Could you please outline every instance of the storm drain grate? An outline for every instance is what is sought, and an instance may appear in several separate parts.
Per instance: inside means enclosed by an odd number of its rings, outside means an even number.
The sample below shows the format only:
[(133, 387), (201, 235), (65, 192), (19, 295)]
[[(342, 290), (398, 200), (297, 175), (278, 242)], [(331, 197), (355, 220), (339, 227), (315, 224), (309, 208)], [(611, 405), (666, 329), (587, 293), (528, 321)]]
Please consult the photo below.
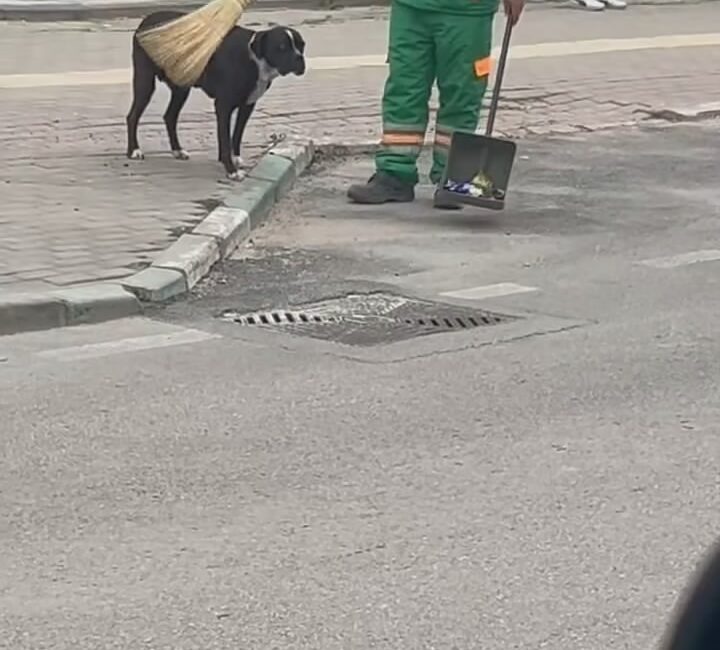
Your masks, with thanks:
[(512, 316), (383, 293), (353, 294), (339, 298), (304, 305), (292, 310), (283, 309), (246, 313), (227, 311), (220, 316), (222, 320), (243, 326), (280, 329), (290, 334), (332, 341), (348, 345), (367, 346), (400, 341), (436, 333), (459, 331), (502, 324), (517, 319)]
[(326, 317), (319, 315), (313, 315), (302, 312), (294, 311), (290, 312), (286, 311), (273, 311), (269, 312), (262, 312), (240, 316), (233, 317), (234, 322), (244, 325), (269, 325), (329, 323), (339, 322), (339, 319), (332, 317)]

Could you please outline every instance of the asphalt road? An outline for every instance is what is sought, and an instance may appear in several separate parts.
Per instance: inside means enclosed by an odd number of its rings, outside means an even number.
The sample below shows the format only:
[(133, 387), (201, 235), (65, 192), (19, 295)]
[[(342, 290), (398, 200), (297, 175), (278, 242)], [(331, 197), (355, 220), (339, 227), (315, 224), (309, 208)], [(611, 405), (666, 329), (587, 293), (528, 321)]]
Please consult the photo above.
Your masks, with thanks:
[[(717, 337), (720, 192), (715, 179), (719, 134), (717, 122), (648, 131), (607, 132), (522, 142), (510, 205), (504, 214), (437, 214), (427, 207), (427, 188), (416, 206), (372, 210), (345, 206), (343, 185), (368, 173), (368, 161), (328, 161), (279, 207), (270, 225), (198, 290), (192, 300), (135, 320), (0, 339), (0, 495), (0, 645), (14, 650), (307, 648), (570, 649), (654, 648), (688, 575), (719, 531), (720, 344)], [(523, 316), (514, 323), (425, 337), (387, 346), (357, 348), (219, 322), (221, 311), (263, 309), (376, 288)]]

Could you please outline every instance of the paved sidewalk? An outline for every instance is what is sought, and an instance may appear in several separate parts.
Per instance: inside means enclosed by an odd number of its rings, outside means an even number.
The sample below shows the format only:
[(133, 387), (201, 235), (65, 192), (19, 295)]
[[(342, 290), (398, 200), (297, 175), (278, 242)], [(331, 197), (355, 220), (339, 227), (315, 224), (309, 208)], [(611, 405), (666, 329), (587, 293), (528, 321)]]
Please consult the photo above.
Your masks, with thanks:
[[(0, 289), (16, 291), (53, 288), (81, 282), (121, 277), (147, 265), (158, 252), (199, 221), (229, 188), (214, 157), (215, 135), (210, 101), (199, 94), (193, 95), (181, 119), (180, 134), (193, 159), (185, 163), (172, 160), (168, 154), (161, 118), (167, 95), (160, 89), (139, 132), (148, 160), (138, 163), (125, 160), (124, 116), (130, 99), (126, 78), (132, 20), (106, 23), (0, 24), (0, 87), (3, 97), (0, 120), (0, 184), (4, 206), (0, 218)], [(497, 129), (509, 136), (589, 130), (642, 121), (656, 110), (720, 102), (720, 48), (716, 45), (678, 46), (673, 39), (682, 34), (698, 41), (718, 23), (719, 5), (705, 4), (685, 7), (645, 8), (599, 16), (561, 9), (530, 9), (518, 34), (518, 51), (526, 54), (512, 61)], [(360, 144), (376, 140), (379, 123), (379, 97), (386, 70), (375, 61), (383, 55), (387, 25), (383, 9), (366, 9), (332, 13), (324, 17), (312, 12), (250, 13), (247, 23), (274, 21), (302, 25), (316, 67), (305, 78), (281, 80), (266, 97), (249, 127), (247, 151), (251, 158), (267, 146), (274, 134), (309, 135), (323, 143)], [(609, 50), (577, 55), (571, 48), (579, 42), (597, 47), (598, 39), (610, 39)], [(629, 49), (624, 39), (655, 38), (653, 48)], [(99, 71), (90, 85), (79, 85), (77, 71)], [(562, 42), (558, 25), (575, 36), (572, 43)], [(547, 42), (556, 42), (554, 55), (542, 49)]]

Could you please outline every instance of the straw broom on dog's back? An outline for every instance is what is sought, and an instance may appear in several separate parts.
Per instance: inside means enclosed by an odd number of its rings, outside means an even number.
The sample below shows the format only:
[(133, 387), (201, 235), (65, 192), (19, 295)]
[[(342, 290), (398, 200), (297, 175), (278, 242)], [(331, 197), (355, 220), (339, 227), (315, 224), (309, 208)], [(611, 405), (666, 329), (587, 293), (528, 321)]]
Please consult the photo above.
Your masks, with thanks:
[(180, 86), (190, 86), (199, 78), (219, 44), (236, 23), (251, 0), (212, 0), (209, 4), (172, 21), (138, 34), (138, 41), (150, 57), (165, 73), (171, 81)]

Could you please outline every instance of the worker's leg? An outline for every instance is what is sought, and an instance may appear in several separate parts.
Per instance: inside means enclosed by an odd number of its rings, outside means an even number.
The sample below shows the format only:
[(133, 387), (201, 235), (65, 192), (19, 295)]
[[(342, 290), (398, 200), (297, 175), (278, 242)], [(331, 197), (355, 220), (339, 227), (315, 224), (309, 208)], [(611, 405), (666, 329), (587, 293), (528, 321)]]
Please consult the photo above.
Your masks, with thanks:
[(418, 182), (417, 159), (424, 141), (428, 118), (430, 94), (435, 75), (435, 44), (428, 13), (394, 2), (391, 10), (388, 59), (389, 73), (385, 86), (382, 103), (383, 131), (382, 142), (375, 158), (377, 175), (366, 185), (353, 186), (349, 192), (350, 198), (360, 203), (383, 203), (389, 201), (411, 200), (414, 196), (413, 187)]
[(435, 46), (428, 13), (394, 2), (391, 15), (389, 45), (389, 75), (386, 82), (382, 103), (383, 135), (381, 147), (376, 156), (377, 169), (412, 184), (418, 183), (418, 176), (416, 164), (427, 128), (430, 94), (435, 75)]
[(476, 131), (482, 101), (489, 79), (493, 15), (469, 16), (443, 15), (435, 19), (437, 23), (435, 31), (439, 101), (433, 155), (433, 164), (430, 177), (435, 184), (439, 182), (445, 167), (452, 131), (457, 130)]

